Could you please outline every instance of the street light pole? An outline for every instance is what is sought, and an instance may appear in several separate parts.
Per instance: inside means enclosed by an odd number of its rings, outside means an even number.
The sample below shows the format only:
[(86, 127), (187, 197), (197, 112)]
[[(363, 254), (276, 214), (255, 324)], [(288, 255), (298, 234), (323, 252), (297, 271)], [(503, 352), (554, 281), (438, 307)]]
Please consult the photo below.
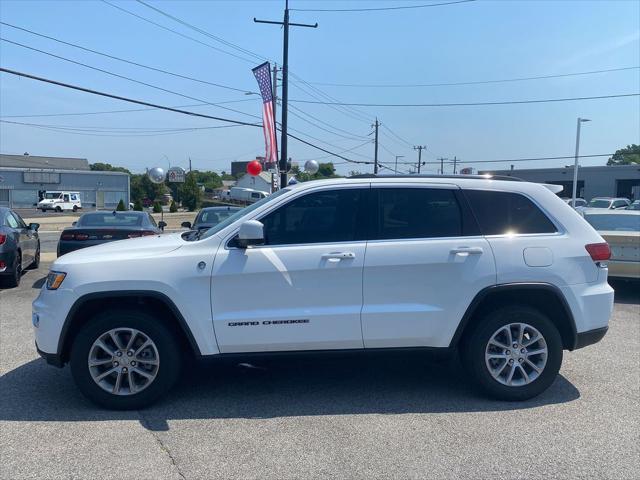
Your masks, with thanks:
[(577, 118), (576, 144), (575, 151), (574, 170), (572, 192), (572, 207), (575, 208), (577, 195), (578, 174), (579, 160), (579, 147), (580, 141), (581, 123), (590, 121), (589, 119)]

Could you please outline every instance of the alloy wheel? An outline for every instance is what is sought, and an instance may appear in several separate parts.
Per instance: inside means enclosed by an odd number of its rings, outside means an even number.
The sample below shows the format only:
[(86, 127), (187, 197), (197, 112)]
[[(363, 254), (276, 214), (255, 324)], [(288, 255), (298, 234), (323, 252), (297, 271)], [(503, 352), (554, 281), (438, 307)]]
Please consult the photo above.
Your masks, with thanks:
[(485, 363), (492, 377), (501, 384), (515, 387), (529, 384), (537, 379), (542, 373), (547, 363), (548, 353), (547, 343), (539, 330), (526, 323), (512, 323), (503, 326), (494, 332), (487, 344), (485, 350)]
[(160, 361), (158, 350), (153, 340), (144, 333), (136, 329), (130, 328), (115, 328), (100, 335), (93, 343), (89, 351), (88, 360), (88, 366), (91, 376), (95, 383), (108, 393), (123, 396), (137, 394), (151, 385), (157, 377)]

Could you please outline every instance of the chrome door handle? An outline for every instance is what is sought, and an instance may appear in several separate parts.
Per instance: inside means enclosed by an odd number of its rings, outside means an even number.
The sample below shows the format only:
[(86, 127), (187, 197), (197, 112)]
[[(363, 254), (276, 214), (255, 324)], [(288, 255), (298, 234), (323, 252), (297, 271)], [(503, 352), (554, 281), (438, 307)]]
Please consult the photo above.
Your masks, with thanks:
[(356, 255), (352, 252), (332, 252), (330, 253), (326, 253), (322, 255), (323, 260), (324, 259), (335, 259), (339, 260), (344, 259), (354, 259)]
[(458, 248), (451, 249), (450, 252), (452, 254), (456, 254), (467, 255), (474, 254), (478, 255), (483, 253), (483, 249), (480, 247), (456, 247)]

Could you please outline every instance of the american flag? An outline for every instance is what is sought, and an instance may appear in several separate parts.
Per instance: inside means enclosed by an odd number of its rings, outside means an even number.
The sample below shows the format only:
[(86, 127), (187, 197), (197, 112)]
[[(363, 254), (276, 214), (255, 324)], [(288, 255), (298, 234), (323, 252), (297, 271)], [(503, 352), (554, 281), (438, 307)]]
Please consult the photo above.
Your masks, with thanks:
[(265, 159), (265, 164), (277, 164), (278, 157), (275, 122), (273, 107), (273, 99), (270, 64), (268, 61), (251, 70), (252, 71), (258, 83), (263, 101), (263, 126), (266, 150)]

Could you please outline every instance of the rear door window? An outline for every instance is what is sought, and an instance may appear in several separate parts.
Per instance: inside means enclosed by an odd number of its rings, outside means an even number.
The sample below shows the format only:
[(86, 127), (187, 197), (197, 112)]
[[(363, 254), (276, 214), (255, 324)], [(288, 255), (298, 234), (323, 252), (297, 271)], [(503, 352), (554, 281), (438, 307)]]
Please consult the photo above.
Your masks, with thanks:
[(553, 223), (533, 202), (523, 195), (511, 192), (486, 191), (480, 190), (463, 190), (480, 226), (483, 235), (533, 234), (556, 233), (557, 229)]
[(460, 206), (453, 191), (448, 189), (420, 188), (378, 188), (373, 190), (377, 193), (377, 203), (375, 227), (372, 233), (372, 239), (405, 239), (451, 237), (461, 236), (463, 231), (463, 217)]

